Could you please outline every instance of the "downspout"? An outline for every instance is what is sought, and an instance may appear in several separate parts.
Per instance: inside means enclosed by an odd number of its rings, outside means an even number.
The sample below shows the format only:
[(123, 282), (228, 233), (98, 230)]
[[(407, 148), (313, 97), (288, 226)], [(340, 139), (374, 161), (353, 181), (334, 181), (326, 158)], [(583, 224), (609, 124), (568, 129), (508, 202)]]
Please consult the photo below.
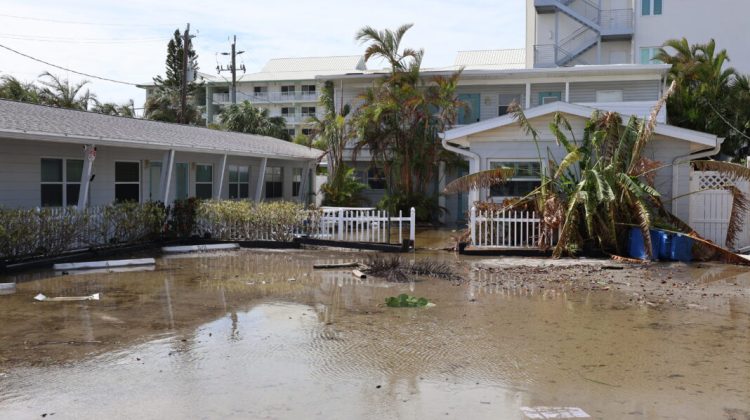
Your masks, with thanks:
[[(672, 197), (676, 197), (679, 196), (679, 165), (681, 164), (688, 163), (693, 160), (700, 159), (713, 156), (719, 153), (723, 142), (726, 139), (717, 137), (716, 140), (716, 146), (712, 148), (692, 154), (684, 155), (675, 157), (672, 162)], [(675, 209), (677, 206), (677, 202), (673, 200), (672, 213), (675, 213)]]
[[(441, 143), (444, 149), (468, 158), (470, 165), (469, 173), (475, 173), (480, 171), (481, 165), (481, 161), (480, 157), (477, 153), (466, 150), (450, 145), (443, 134), (441, 134)], [(479, 200), (479, 190), (471, 190), (469, 193), (469, 209), (473, 206), (475, 202)]]

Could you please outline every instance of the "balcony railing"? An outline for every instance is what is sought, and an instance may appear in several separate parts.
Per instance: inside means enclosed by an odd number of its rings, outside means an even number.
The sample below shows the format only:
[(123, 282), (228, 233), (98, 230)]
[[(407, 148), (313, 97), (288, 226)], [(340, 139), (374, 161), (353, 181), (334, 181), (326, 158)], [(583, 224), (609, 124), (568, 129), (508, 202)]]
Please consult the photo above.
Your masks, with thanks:
[[(249, 101), (253, 103), (278, 103), (301, 102), (318, 102), (318, 94), (314, 92), (249, 92), (251, 93), (237, 91), (237, 102)], [(214, 93), (212, 98), (214, 103), (221, 104), (230, 103), (231, 97), (229, 93)]]
[(633, 29), (634, 15), (633, 9), (613, 9), (609, 10), (601, 10), (601, 26), (603, 34), (622, 33), (632, 33)]

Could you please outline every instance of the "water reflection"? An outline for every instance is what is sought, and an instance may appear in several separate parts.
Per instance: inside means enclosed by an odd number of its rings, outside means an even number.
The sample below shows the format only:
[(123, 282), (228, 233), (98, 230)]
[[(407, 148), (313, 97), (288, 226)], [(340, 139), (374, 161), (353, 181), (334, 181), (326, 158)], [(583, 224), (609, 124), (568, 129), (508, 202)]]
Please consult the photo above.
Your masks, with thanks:
[[(360, 253), (244, 252), (221, 256), (198, 255), (160, 260), (153, 271), (42, 277), (19, 283), (17, 294), (0, 298), (0, 373), (0, 418), (33, 417), (52, 410), (69, 417), (315, 417), (332, 418), (433, 417), (520, 418), (520, 405), (576, 405), (602, 418), (644, 417), (719, 418), (728, 410), (747, 410), (750, 405), (750, 320), (739, 304), (728, 316), (699, 312), (649, 309), (622, 305), (622, 297), (615, 292), (571, 292), (562, 288), (537, 288), (484, 271), (464, 273), (471, 279), (466, 285), (428, 279), (405, 284), (389, 284), (375, 278), (356, 279), (349, 270), (312, 270), (312, 264), (365, 260)], [(381, 305), (386, 297), (403, 293), (425, 296), (438, 305), (433, 308), (393, 309)], [(34, 303), (31, 297), (40, 291), (50, 296), (103, 293), (102, 302)]]

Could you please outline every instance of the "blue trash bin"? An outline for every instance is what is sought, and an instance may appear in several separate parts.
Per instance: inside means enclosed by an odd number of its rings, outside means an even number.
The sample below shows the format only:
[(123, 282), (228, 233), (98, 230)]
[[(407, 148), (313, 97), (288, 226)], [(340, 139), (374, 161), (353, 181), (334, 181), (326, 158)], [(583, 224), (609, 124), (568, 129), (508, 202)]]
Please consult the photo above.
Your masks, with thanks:
[(674, 234), (671, 241), (670, 250), (670, 259), (683, 262), (690, 262), (692, 259), (692, 248), (694, 242), (692, 238), (686, 235), (680, 234)]
[[(645, 260), (649, 259), (645, 246), (643, 236), (640, 228), (634, 227), (630, 229), (629, 236), (629, 243), (628, 252), (630, 257)], [(652, 253), (653, 259), (659, 258), (660, 252), (660, 247), (665, 246), (664, 243), (666, 239), (663, 234), (665, 233), (651, 229), (650, 233), (652, 248)]]

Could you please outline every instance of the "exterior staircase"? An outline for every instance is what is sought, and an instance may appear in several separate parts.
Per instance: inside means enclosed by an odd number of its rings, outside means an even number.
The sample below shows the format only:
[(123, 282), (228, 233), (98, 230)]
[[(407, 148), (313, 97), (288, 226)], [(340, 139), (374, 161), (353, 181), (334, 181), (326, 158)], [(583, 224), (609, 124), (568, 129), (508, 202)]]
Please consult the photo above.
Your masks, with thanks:
[(556, 42), (549, 44), (538, 44), (534, 46), (535, 59), (534, 67), (553, 67), (568, 66), (580, 64), (600, 64), (598, 63), (588, 63), (581, 59), (584, 54), (604, 40), (625, 39), (631, 39), (633, 35), (633, 9), (602, 10), (600, 6), (600, 0), (534, 0), (534, 4), (538, 13), (558, 13), (567, 16), (580, 26), (564, 37), (556, 36)]

